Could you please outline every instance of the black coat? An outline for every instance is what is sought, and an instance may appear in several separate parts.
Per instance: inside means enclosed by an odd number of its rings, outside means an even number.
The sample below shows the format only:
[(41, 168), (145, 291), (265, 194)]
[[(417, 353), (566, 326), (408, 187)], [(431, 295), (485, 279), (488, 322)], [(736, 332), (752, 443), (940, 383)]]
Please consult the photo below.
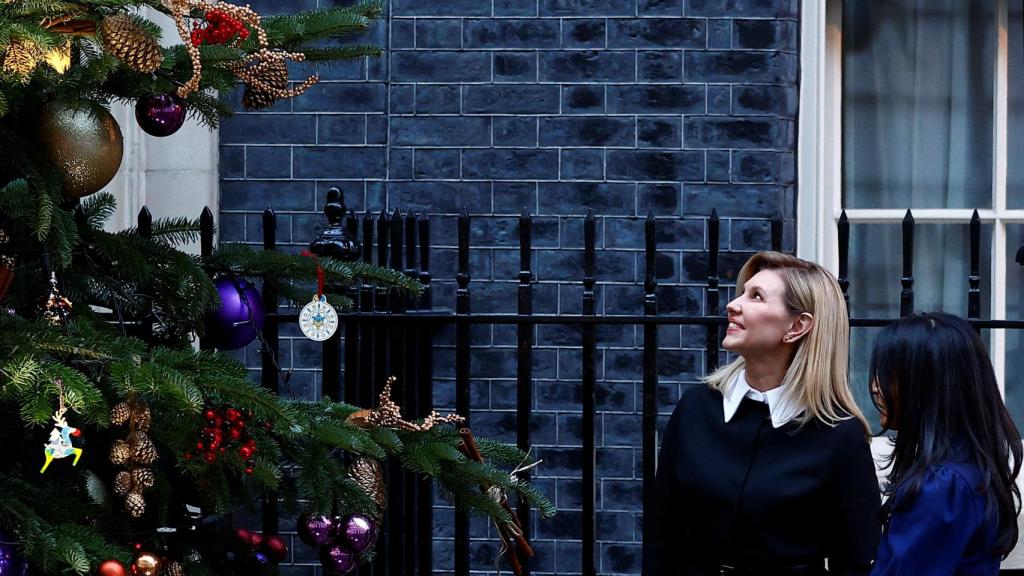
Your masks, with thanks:
[(731, 421), (724, 422), (722, 394), (706, 386), (695, 386), (686, 392), (673, 413), (665, 430), (657, 473), (654, 518), (655, 537), (644, 560), (644, 576), (691, 576), (718, 575), (718, 564), (747, 567), (768, 575), (783, 567), (815, 565), (828, 558), (829, 574), (852, 575), (868, 574), (880, 540), (880, 496), (872, 458), (862, 425), (855, 419), (845, 420), (833, 427), (812, 420), (801, 427), (794, 422), (776, 429), (772, 425), (766, 404), (745, 397)]

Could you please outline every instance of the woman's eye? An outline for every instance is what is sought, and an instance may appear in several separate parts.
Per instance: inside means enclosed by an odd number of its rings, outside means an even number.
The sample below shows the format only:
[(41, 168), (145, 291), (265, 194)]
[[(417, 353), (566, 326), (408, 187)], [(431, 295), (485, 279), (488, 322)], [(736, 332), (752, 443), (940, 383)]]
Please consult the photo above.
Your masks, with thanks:
[(754, 293), (752, 297), (753, 299), (758, 300), (763, 300), (763, 299), (760, 293)]

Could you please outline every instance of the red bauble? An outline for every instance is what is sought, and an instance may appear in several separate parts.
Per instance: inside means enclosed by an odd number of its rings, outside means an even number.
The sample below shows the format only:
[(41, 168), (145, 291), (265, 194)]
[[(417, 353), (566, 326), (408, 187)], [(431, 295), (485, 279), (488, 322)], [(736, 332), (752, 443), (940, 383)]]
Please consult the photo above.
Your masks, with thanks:
[(239, 543), (247, 545), (250, 545), (252, 540), (253, 534), (252, 532), (244, 528), (235, 528), (234, 533), (236, 538)]
[(259, 533), (252, 533), (250, 540), (250, 546), (254, 551), (258, 549), (261, 545), (263, 541), (263, 536)]
[(264, 537), (260, 550), (265, 554), (272, 563), (279, 564), (288, 558), (288, 548), (284, 539), (281, 536), (275, 535)]
[(242, 446), (238, 451), (239, 456), (244, 460), (248, 460), (252, 457), (254, 450), (248, 446)]
[(227, 421), (232, 422), (238, 421), (241, 416), (241, 414), (237, 409), (233, 408), (229, 408), (226, 412), (225, 417)]
[(212, 420), (216, 417), (216, 413), (214, 409), (212, 408), (206, 408), (204, 411), (203, 416), (206, 421)]
[(234, 428), (229, 431), (229, 435), (230, 439), (234, 441), (238, 441), (241, 437), (241, 430), (237, 429), (238, 428)]
[(126, 568), (119, 561), (111, 559), (103, 561), (98, 567), (95, 573), (96, 576), (127, 576), (128, 573)]

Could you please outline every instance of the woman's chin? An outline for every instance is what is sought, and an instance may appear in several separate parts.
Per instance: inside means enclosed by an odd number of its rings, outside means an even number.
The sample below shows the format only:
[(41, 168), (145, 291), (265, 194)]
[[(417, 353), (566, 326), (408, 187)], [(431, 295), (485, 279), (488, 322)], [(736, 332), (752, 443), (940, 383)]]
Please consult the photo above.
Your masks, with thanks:
[(722, 340), (721, 347), (726, 350), (733, 353), (740, 354), (742, 350), (742, 345), (735, 336), (731, 335), (726, 335), (726, 337)]

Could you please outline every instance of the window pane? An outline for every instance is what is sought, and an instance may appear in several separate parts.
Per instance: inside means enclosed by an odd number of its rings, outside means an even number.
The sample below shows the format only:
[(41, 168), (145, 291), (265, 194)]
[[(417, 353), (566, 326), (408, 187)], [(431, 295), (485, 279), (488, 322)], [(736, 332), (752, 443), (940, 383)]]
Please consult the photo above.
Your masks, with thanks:
[(1010, 209), (1024, 209), (1024, 145), (1024, 29), (1024, 0), (1011, 0), (1009, 5), (1008, 34), (1009, 59), (1008, 64), (1009, 73), (1008, 84), (1008, 136), (1007, 204)]
[(880, 430), (880, 416), (871, 399), (868, 376), (872, 346), (882, 328), (853, 328), (851, 332), (850, 379), (849, 383), (858, 404), (874, 432)]
[(860, 0), (843, 4), (843, 205), (848, 208), (991, 208), (994, 44), (994, 0)]
[[(851, 224), (849, 268), (851, 272), (849, 290), (851, 315), (856, 318), (898, 318), (900, 309), (902, 258), (902, 233), (900, 223), (890, 224)], [(969, 268), (969, 233), (967, 224), (922, 224), (915, 227), (915, 254), (914, 271), (915, 311), (943, 311), (966, 317)], [(850, 383), (858, 403), (872, 425), (878, 430), (878, 416), (867, 391), (867, 375), (872, 347), (879, 328), (854, 328), (851, 333)], [(983, 225), (981, 237), (981, 317), (988, 317), (990, 313), (990, 291), (989, 264), (991, 260), (991, 225)]]
[[(1006, 403), (1018, 427), (1024, 431), (1024, 364), (1017, 359), (1024, 357), (1024, 329), (1008, 329), (1006, 335), (1006, 360), (1005, 381)], [(1007, 259), (1006, 320), (1024, 320), (1024, 267), (1014, 261), (1018, 250), (1024, 243), (1024, 224), (1009, 224), (1007, 228)]]
[[(898, 223), (888, 224), (851, 224), (849, 268), (851, 272), (849, 291), (852, 317), (897, 318), (900, 310), (902, 262), (902, 226)], [(967, 224), (917, 224), (915, 228), (914, 290), (915, 294), (915, 311), (943, 311), (962, 316), (967, 316), (967, 303), (969, 268), (969, 230)], [(990, 275), (988, 264), (991, 260), (991, 226), (982, 224), (981, 233), (981, 315), (987, 318), (989, 313)]]

